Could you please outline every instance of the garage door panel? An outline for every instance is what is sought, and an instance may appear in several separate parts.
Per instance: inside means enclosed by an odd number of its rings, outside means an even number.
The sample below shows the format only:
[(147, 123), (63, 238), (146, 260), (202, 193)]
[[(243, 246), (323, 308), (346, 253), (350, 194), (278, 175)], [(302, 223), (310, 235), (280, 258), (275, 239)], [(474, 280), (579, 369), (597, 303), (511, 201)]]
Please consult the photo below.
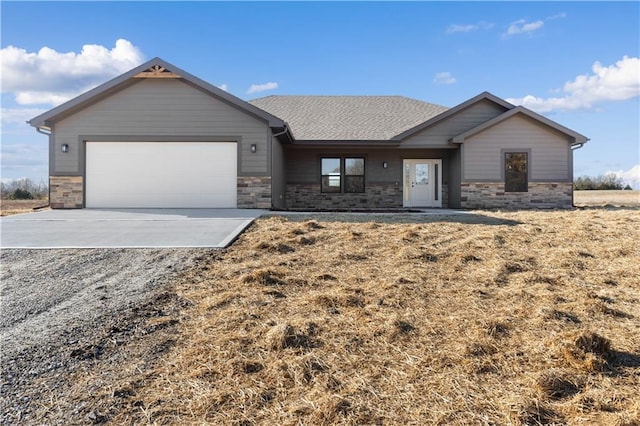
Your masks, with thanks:
[(236, 207), (237, 179), (237, 144), (233, 142), (87, 142), (86, 157), (86, 207), (109, 208), (143, 207), (170, 208), (213, 208)]

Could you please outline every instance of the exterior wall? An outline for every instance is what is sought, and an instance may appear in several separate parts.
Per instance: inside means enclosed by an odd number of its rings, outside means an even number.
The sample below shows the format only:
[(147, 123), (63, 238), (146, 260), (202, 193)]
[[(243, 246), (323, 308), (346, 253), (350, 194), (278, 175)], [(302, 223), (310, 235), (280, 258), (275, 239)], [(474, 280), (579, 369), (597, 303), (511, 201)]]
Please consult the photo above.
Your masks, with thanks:
[[(295, 210), (306, 209), (338, 209), (403, 208), (403, 159), (442, 159), (442, 174), (441, 193), (444, 207), (448, 206), (449, 189), (449, 158), (453, 150), (443, 149), (400, 150), (396, 148), (371, 148), (365, 149), (354, 147), (306, 147), (286, 146), (285, 155), (286, 197), (286, 208)], [(356, 194), (338, 193), (322, 193), (320, 186), (320, 158), (333, 156), (363, 156), (365, 160), (365, 192)], [(384, 162), (388, 164), (387, 168), (382, 167)]]
[(82, 208), (84, 200), (83, 197), (83, 178), (80, 176), (51, 176), (49, 180), (50, 196), (50, 206), (55, 209)]
[(572, 208), (573, 187), (572, 182), (557, 182), (529, 183), (528, 192), (504, 192), (504, 183), (492, 183), (481, 182), (477, 183), (462, 183), (461, 188), (461, 207), (472, 209), (520, 209), (543, 208)]
[(413, 148), (435, 146), (445, 146), (449, 145), (449, 139), (465, 132), (503, 113), (507, 109), (488, 100), (482, 100), (464, 109), (434, 125), (404, 140), (401, 145), (401, 148)]
[(571, 154), (569, 137), (523, 115), (517, 114), (502, 122), (475, 135), (464, 142), (463, 153), (463, 182), (504, 181), (503, 151), (513, 149), (530, 150), (529, 166), (530, 172), (528, 179), (530, 183), (538, 181), (553, 182), (571, 182)]
[(238, 177), (237, 191), (237, 208), (252, 208), (271, 209), (271, 195), (272, 191), (271, 184), (271, 178), (263, 176), (251, 177)]
[[(136, 83), (55, 123), (51, 153), (51, 176), (84, 175), (84, 155), (83, 138), (93, 136), (116, 136), (120, 141), (128, 136), (137, 137), (159, 136), (179, 142), (181, 137), (213, 137), (217, 140), (223, 140), (226, 136), (231, 141), (238, 141), (238, 174), (246, 176), (268, 175), (270, 171), (270, 129), (266, 123), (180, 80), (172, 79), (142, 79)], [(60, 145), (67, 143), (70, 148), (69, 153), (61, 153)], [(250, 153), (251, 144), (257, 145), (256, 153)]]

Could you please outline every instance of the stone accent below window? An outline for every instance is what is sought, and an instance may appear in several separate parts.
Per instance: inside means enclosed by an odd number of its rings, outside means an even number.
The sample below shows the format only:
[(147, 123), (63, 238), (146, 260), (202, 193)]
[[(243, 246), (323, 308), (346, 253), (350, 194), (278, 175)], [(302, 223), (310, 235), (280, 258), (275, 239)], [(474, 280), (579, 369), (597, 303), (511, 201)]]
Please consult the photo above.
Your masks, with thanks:
[(505, 183), (462, 183), (461, 188), (461, 207), (472, 209), (557, 209), (563, 209), (572, 208), (573, 186), (571, 182), (528, 182), (528, 192), (505, 192)]
[(398, 185), (381, 183), (366, 184), (365, 193), (321, 193), (320, 183), (298, 183), (298, 184), (286, 184), (286, 201), (288, 209), (299, 210), (321, 210), (344, 209), (371, 209), (394, 208), (402, 208), (402, 187)]
[(83, 177), (79, 176), (50, 176), (49, 180), (50, 196), (50, 206), (54, 209), (74, 209), (83, 208)]
[(248, 177), (240, 176), (237, 179), (237, 208), (251, 208), (270, 209), (272, 205), (271, 200), (271, 176)]

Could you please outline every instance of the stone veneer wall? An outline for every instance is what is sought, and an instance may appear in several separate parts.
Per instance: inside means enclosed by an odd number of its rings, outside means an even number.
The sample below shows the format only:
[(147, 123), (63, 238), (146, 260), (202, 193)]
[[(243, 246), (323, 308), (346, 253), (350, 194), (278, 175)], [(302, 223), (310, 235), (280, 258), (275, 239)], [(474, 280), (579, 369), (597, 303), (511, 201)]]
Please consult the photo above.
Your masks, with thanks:
[(272, 207), (271, 198), (271, 177), (267, 176), (253, 177), (249, 177), (239, 176), (237, 179), (237, 208), (252, 208), (269, 209)]
[(54, 209), (68, 209), (83, 208), (83, 177), (79, 176), (50, 176), (49, 180), (50, 196), (50, 206)]
[(529, 182), (528, 187), (528, 192), (505, 192), (503, 183), (462, 183), (461, 188), (461, 208), (492, 208), (515, 209), (554, 208), (572, 208), (572, 200), (573, 186), (571, 182)]
[(391, 184), (368, 184), (365, 193), (321, 193), (320, 183), (304, 183), (300, 184), (286, 184), (286, 200), (288, 209), (320, 210), (341, 209), (391, 208), (402, 208), (402, 187)]

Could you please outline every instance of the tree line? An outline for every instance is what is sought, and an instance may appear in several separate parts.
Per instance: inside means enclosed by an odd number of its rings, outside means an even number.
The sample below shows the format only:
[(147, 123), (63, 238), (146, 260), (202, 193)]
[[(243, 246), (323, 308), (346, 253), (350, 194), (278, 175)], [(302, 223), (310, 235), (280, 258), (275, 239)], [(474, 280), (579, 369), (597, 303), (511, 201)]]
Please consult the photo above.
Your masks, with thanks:
[(615, 174), (611, 173), (594, 177), (586, 176), (579, 177), (574, 180), (574, 190), (630, 190), (632, 189), (630, 185), (625, 186), (623, 180)]
[(48, 184), (43, 179), (38, 183), (36, 183), (32, 180), (28, 178), (22, 178), (8, 181), (2, 181), (0, 184), (0, 198), (7, 200), (31, 200), (44, 199), (48, 198), (49, 192)]

